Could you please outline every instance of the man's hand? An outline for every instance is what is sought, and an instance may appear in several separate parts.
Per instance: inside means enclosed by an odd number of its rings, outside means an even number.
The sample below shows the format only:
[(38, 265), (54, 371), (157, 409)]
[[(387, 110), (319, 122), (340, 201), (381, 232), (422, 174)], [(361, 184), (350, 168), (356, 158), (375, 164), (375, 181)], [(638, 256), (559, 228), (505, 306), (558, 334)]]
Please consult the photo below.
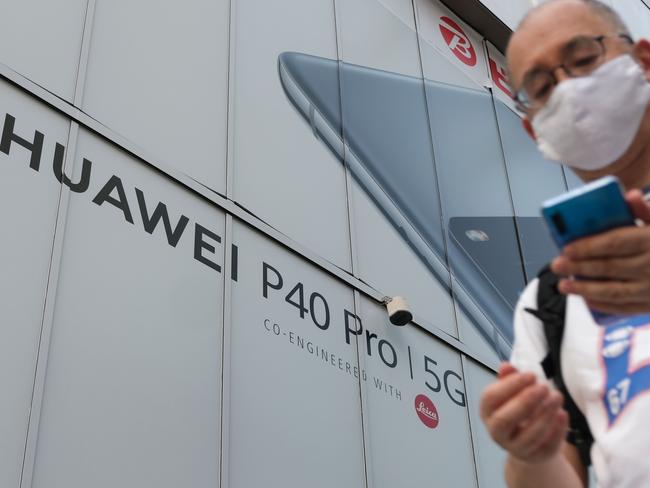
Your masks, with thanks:
[(560, 393), (536, 382), (534, 375), (530, 373), (519, 373), (511, 364), (505, 363), (500, 367), (498, 380), (484, 390), (481, 400), (481, 417), (493, 439), (519, 461), (527, 463), (536, 463), (546, 461), (559, 453), (564, 442), (568, 425), (568, 415), (562, 408), (563, 399)]
[(602, 312), (630, 314), (637, 313), (650, 313), (650, 224), (650, 209), (639, 190), (632, 190), (626, 194), (626, 199), (637, 218), (643, 221), (646, 225), (639, 227), (624, 227), (575, 241), (564, 248), (563, 254), (553, 261), (552, 270), (557, 274), (568, 276), (580, 276), (580, 280), (572, 279), (562, 279), (558, 286), (560, 293), (580, 295), (585, 299), (589, 307)]

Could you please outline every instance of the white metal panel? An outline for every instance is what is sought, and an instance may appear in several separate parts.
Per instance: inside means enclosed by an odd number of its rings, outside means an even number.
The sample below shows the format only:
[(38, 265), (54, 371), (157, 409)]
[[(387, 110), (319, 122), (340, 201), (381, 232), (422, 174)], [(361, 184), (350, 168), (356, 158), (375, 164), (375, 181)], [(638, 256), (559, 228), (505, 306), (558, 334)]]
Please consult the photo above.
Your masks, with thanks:
[[(366, 158), (376, 157), (376, 161), (369, 161), (359, 154), (358, 163), (366, 168), (389, 165), (394, 168), (378, 168), (392, 174), (413, 173), (413, 185), (408, 185), (411, 191), (421, 193), (417, 197), (422, 206), (431, 208), (429, 225), (433, 233), (442, 234), (435, 170), (427, 117), (424, 85), (404, 77), (393, 77), (396, 72), (422, 80), (422, 74), (418, 53), (418, 43), (415, 31), (375, 0), (345, 1), (337, 2), (337, 28), (339, 35), (339, 52), (343, 62), (340, 74), (344, 133), (368, 140), (348, 141), (363, 146), (378, 141), (390, 140), (388, 151), (381, 147), (366, 150)], [(452, 335), (457, 335), (453, 306), (449, 289), (449, 273), (436, 277), (414, 251), (397, 222), (390, 222), (386, 215), (390, 210), (371, 200), (370, 193), (387, 191), (375, 180), (375, 189), (362, 188), (357, 179), (351, 181), (351, 205), (356, 261), (356, 274), (383, 292), (393, 296), (400, 295), (407, 297), (415, 313)], [(361, 65), (367, 72), (364, 85), (353, 80), (348, 63)], [(412, 105), (396, 107), (386, 102), (390, 99), (399, 97), (411, 91), (415, 92), (407, 98)], [(379, 79), (387, 76), (396, 79), (391, 88), (394, 92), (379, 91), (375, 85), (385, 82)], [(395, 202), (396, 210), (408, 218), (406, 209)], [(383, 119), (367, 123), (368, 113)], [(381, 157), (394, 148), (398, 157)], [(375, 133), (359, 129), (365, 122)], [(348, 166), (352, 173), (356, 171), (349, 159), (352, 155), (348, 152)], [(402, 0), (402, 10), (411, 5), (411, 0)], [(386, 70), (386, 74), (370, 71), (374, 69)], [(377, 89), (377, 96), (365, 96)], [(444, 264), (444, 250), (438, 257)]]
[(232, 286), (230, 341), (226, 346), (231, 358), (225, 369), (230, 389), (224, 393), (229, 400), (228, 436), (224, 449), (228, 450), (228, 476), (224, 485), (233, 488), (246, 488), (262, 486), (285, 487), (365, 487), (358, 365), (354, 334), (346, 342), (345, 309), (353, 313), (353, 296), (351, 291), (253, 230), (235, 222), (232, 240), (239, 250), (238, 279)]
[(230, 106), (233, 112), (232, 139), (233, 196), (238, 203), (282, 232), (344, 269), (350, 269), (350, 252), (344, 167), (314, 135), (312, 129), (295, 109), (283, 90), (278, 73), (278, 58), (282, 52), (294, 51), (333, 60), (337, 57), (333, 2), (329, 0), (280, 0), (271, 2), (264, 0), (238, 0), (234, 4), (233, 40), (234, 44), (234, 71), (230, 79), (234, 91)]
[(491, 361), (493, 365), (498, 365), (504, 358), (499, 356), (495, 350), (494, 346), (487, 341), (486, 339), (477, 329), (466, 314), (457, 309), (457, 322), (462, 342), (478, 354), (480, 354), (487, 360)]
[(644, 38), (650, 38), (650, 8), (639, 0), (616, 0), (611, 2), (616, 11), (619, 13), (628, 26), (632, 34), (635, 39)]
[(509, 27), (513, 30), (515, 30), (519, 23), (530, 8), (534, 6), (536, 0), (480, 0), (487, 7)]
[(3, 0), (0, 5), (0, 61), (48, 90), (69, 101), (73, 100), (79, 62), (87, 0), (69, 0), (54, 2), (47, 0), (25, 0), (17, 1)]
[(468, 394), (468, 403), (475, 456), (479, 478), (479, 486), (483, 488), (505, 488), (504, 469), (506, 454), (491, 438), (485, 426), (480, 417), (480, 396), (482, 391), (491, 383), (495, 381), (494, 375), (470, 360), (464, 358), (463, 363)]
[[(207, 203), (85, 131), (79, 137), (74, 181), (80, 177), (82, 158), (92, 161), (89, 190), (70, 196), (37, 447), (33, 486), (51, 488), (177, 486), (210, 487), (218, 485), (220, 440), (222, 300), (223, 278), (215, 267), (223, 265), (223, 246), (224, 215)], [(169, 229), (164, 229), (167, 216)]]
[(370, 486), (377, 488), (418, 488), (423, 486), (458, 487), (468, 488), (476, 485), (476, 475), (474, 467), (464, 381), (459, 355), (414, 326), (396, 327), (389, 323), (385, 308), (362, 298), (356, 304), (363, 328), (358, 341), (360, 361), (368, 379), (362, 382), (364, 417)]
[(341, 0), (335, 0), (336, 10), (336, 23), (339, 45), (339, 58), (345, 62), (417, 77), (421, 77), (418, 48), (411, 0), (392, 0), (393, 5), (403, 11), (408, 8), (411, 12), (411, 23), (405, 22), (384, 5), (376, 0), (360, 0), (352, 2)]
[(415, 31), (415, 21), (412, 1), (396, 0), (375, 0), (378, 2), (400, 19), (405, 24)]
[(129, 1), (97, 0), (83, 106), (84, 110), (98, 120), (134, 142), (161, 161), (182, 171), (214, 190), (225, 194), (225, 179), (228, 61), (229, 0), (193, 0), (181, 2), (170, 0), (151, 0)]
[[(14, 488), (18, 486), (23, 458), (33, 387), (35, 369), (55, 227), (60, 186), (53, 173), (53, 162), (56, 143), (66, 144), (70, 126), (69, 122), (34, 99), (4, 82), (0, 82), (0, 133), (9, 145), (0, 144), (0, 165), (2, 173), (0, 180), (0, 220), (3, 229), (0, 244), (0, 355), (0, 474), (0, 486)], [(22, 146), (15, 136), (23, 139), (22, 144), (31, 144), (37, 141), (35, 149), (42, 148), (40, 157), (32, 158), (34, 153)], [(38, 172), (29, 166), (31, 162), (38, 167)], [(42, 135), (42, 143), (38, 142), (37, 132)]]

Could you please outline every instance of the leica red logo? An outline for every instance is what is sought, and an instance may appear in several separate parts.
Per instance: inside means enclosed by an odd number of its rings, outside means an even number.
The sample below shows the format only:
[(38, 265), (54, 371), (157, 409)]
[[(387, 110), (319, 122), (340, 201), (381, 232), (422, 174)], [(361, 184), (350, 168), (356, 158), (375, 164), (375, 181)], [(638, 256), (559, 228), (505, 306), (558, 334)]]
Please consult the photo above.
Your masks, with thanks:
[(448, 17), (442, 15), (439, 27), (442, 35), (446, 43), (459, 60), (468, 66), (472, 67), (477, 64), (477, 56), (474, 48), (469, 38), (458, 24)]
[(434, 404), (427, 396), (421, 394), (416, 396), (415, 401), (415, 409), (418, 416), (424, 425), (432, 429), (436, 428), (439, 422), (439, 418), (437, 410)]

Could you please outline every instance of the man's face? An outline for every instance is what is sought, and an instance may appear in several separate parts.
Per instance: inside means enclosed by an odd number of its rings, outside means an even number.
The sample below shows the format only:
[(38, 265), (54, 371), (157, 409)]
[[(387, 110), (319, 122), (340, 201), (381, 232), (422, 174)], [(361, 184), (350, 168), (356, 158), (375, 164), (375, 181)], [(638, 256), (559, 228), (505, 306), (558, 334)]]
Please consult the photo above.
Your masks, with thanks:
[[(567, 0), (549, 4), (530, 17), (512, 37), (507, 54), (511, 77), (511, 83), (516, 90), (520, 89), (525, 79), (537, 70), (550, 70), (559, 83), (569, 77), (564, 70), (557, 67), (566, 62), (566, 48), (579, 36), (591, 37), (608, 36), (604, 41), (605, 49), (603, 63), (625, 53), (632, 53), (646, 70), (646, 76), (650, 81), (650, 43), (642, 41), (633, 47), (623, 39), (616, 37), (619, 33), (614, 27), (579, 0)], [(598, 171), (576, 171), (580, 177), (586, 180), (594, 179), (606, 174), (616, 173), (644, 149), (650, 139), (650, 106), (638, 134), (630, 148), (619, 160)], [(534, 107), (527, 112), (524, 121), (524, 126), (531, 136), (535, 137), (530, 121), (543, 106)]]

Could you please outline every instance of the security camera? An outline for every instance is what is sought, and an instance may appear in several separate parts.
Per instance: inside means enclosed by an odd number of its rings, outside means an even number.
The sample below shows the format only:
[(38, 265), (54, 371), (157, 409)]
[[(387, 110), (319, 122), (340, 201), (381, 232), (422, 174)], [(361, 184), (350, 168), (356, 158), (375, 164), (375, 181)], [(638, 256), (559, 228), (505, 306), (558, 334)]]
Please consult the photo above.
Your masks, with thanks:
[(413, 316), (408, 304), (404, 297), (396, 297), (388, 298), (385, 300), (390, 322), (394, 325), (399, 326), (403, 326), (410, 322), (413, 318)]

